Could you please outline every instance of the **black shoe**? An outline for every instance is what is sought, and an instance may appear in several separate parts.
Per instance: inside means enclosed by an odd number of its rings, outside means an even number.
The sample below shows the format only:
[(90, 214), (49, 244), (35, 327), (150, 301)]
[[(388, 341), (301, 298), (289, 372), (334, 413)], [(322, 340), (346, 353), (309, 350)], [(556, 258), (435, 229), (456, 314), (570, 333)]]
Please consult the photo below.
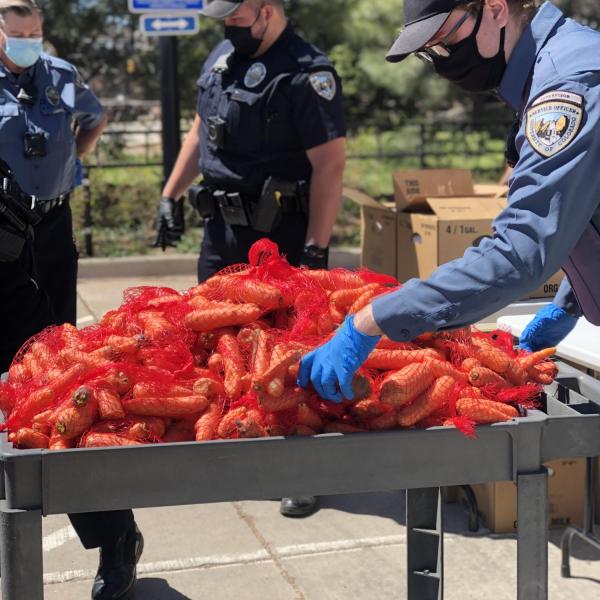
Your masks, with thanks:
[(92, 589), (92, 600), (125, 600), (130, 597), (136, 582), (137, 577), (136, 566), (142, 554), (144, 544), (143, 537), (136, 525), (120, 537), (114, 546), (100, 548), (100, 565)]
[(317, 507), (317, 499), (313, 496), (299, 496), (297, 497), (289, 497), (281, 499), (280, 512), (283, 516), (297, 518), (306, 517), (314, 513)]

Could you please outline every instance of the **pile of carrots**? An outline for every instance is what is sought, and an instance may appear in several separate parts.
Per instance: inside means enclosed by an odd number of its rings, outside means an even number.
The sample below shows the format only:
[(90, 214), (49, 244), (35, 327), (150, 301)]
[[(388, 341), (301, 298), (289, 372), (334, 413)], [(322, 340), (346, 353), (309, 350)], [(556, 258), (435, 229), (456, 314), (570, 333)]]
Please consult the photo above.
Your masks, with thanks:
[(183, 293), (166, 288), (135, 288), (128, 291), (121, 307), (106, 314), (98, 325), (79, 330), (69, 325), (49, 329), (28, 343), (11, 366), (7, 382), (0, 385), (0, 407), (4, 412), (10, 441), (20, 448), (67, 449), (77, 447), (119, 446), (273, 436), (308, 435), (335, 432), (348, 433), (410, 427), (455, 426), (472, 435), (475, 425), (505, 421), (520, 416), (523, 407), (534, 406), (542, 385), (551, 383), (557, 371), (549, 359), (555, 349), (529, 354), (513, 351), (510, 337), (500, 332), (490, 336), (469, 329), (420, 337), (411, 343), (398, 343), (384, 337), (353, 381), (355, 400), (337, 404), (324, 401), (313, 390), (295, 386), (301, 357), (329, 339), (347, 315), (357, 312), (375, 297), (398, 288), (394, 279), (365, 271), (310, 271), (292, 268), (266, 240), (251, 251), (250, 264), (221, 274)]

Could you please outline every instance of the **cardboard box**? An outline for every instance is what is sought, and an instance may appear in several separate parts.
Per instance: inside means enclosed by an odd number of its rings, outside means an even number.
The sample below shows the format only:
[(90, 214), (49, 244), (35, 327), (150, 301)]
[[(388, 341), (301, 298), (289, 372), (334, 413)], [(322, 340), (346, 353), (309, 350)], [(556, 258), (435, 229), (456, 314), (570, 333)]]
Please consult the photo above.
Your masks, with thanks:
[[(560, 527), (570, 524), (581, 526), (583, 522), (584, 494), (585, 480), (585, 459), (561, 459), (545, 464), (549, 471), (549, 527)], [(515, 484), (511, 482), (496, 482), (492, 483), (472, 485), (477, 500), (479, 513), (483, 516), (488, 528), (495, 533), (511, 533), (516, 532), (517, 511), (517, 490)]]
[(343, 193), (344, 197), (353, 201), (361, 207), (361, 266), (366, 267), (374, 271), (397, 277), (397, 255), (395, 250), (397, 246), (397, 211), (394, 203), (380, 203), (360, 191), (344, 187)]
[[(395, 203), (381, 203), (356, 190), (345, 188), (343, 195), (361, 206), (361, 266), (396, 277), (403, 282), (415, 277), (423, 279), (429, 277), (437, 267), (452, 260), (462, 257), (468, 247), (479, 244), (484, 238), (492, 235), (492, 221), (506, 206), (507, 186), (493, 184), (474, 186), (471, 171), (455, 169), (433, 169), (395, 172), (393, 178)], [(551, 280), (529, 295), (530, 298), (554, 297), (563, 275), (555, 275)]]

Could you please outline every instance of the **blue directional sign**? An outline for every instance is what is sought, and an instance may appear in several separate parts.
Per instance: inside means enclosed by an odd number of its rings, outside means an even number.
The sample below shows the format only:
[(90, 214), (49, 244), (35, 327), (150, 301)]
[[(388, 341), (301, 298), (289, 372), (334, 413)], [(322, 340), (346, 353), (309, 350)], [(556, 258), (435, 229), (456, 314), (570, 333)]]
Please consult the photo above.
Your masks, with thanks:
[(149, 36), (193, 35), (199, 32), (199, 20), (197, 15), (175, 15), (177, 16), (155, 15), (142, 15), (140, 19), (140, 28), (143, 33)]
[(128, 0), (129, 11), (133, 13), (145, 13), (156, 12), (169, 13), (185, 11), (197, 12), (203, 8), (203, 0)]

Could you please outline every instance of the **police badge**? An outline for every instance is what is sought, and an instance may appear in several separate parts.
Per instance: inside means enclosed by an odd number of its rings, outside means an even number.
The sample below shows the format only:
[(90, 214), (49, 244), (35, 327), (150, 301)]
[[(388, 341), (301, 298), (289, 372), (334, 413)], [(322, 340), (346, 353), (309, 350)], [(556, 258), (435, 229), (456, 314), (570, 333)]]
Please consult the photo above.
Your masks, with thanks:
[(45, 96), (47, 101), (50, 105), (55, 107), (58, 105), (60, 98), (60, 94), (57, 88), (52, 85), (50, 85), (45, 88)]
[(336, 95), (337, 89), (336, 81), (334, 75), (328, 71), (322, 71), (311, 74), (309, 78), (311, 84), (313, 88), (319, 96), (329, 101), (333, 100)]
[(534, 149), (541, 155), (547, 158), (553, 156), (568, 146), (577, 136), (582, 126), (584, 111), (583, 97), (574, 93), (559, 91), (554, 91), (542, 95), (534, 101), (527, 112), (526, 131), (526, 137)]
[(245, 76), (244, 80), (244, 84), (247, 88), (251, 89), (256, 87), (260, 85), (264, 80), (267, 74), (267, 69), (265, 65), (261, 62), (257, 62), (252, 65), (248, 70)]

